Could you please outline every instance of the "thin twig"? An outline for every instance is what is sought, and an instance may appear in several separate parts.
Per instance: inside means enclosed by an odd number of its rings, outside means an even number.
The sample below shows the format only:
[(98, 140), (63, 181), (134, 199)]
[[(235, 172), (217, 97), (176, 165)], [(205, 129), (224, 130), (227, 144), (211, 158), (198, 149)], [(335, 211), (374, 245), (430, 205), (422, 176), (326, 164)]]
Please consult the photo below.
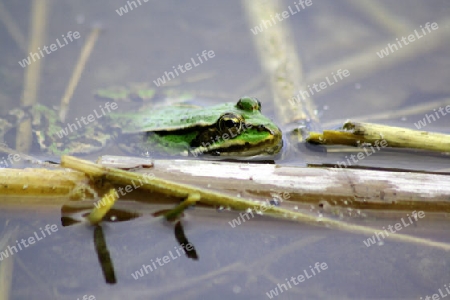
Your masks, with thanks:
[[(49, 0), (33, 0), (31, 9), (30, 36), (29, 48), (30, 52), (35, 51), (44, 43), (45, 39), (47, 21), (47, 17), (49, 4)], [(40, 59), (30, 64), (27, 68), (24, 80), (24, 87), (21, 100), (21, 105), (26, 106), (30, 106), (36, 103), (40, 82), (41, 60)], [(31, 119), (27, 119), (20, 123), (17, 129), (16, 144), (16, 150), (24, 153), (28, 153), (31, 147), (32, 142)]]
[[(307, 125), (316, 127), (319, 123), (312, 98), (302, 99), (299, 96), (299, 101), (288, 101), (294, 98), (300, 90), (304, 90), (305, 86), (302, 71), (302, 64), (299, 58), (294, 44), (291, 38), (291, 34), (287, 24), (287, 19), (271, 26), (258, 33), (253, 35), (262, 68), (269, 78), (271, 88), (273, 93), (274, 105), (277, 111), (278, 119), (282, 122), (282, 126), (288, 130), (295, 129), (300, 125)], [(270, 20), (272, 16), (283, 11), (281, 8), (281, 2), (277, 0), (268, 1), (252, 0), (243, 0), (242, 3), (249, 18), (251, 26), (262, 24), (261, 22)]]
[(410, 29), (412, 25), (407, 20), (407, 19), (393, 13), (392, 14), (392, 10), (387, 9), (382, 3), (374, 1), (368, 0), (347, 0), (351, 5), (359, 10), (388, 32), (396, 36), (397, 37), (406, 34)]
[(61, 122), (64, 122), (67, 114), (70, 101), (73, 95), (75, 89), (80, 79), (86, 63), (89, 57), (98, 38), (101, 29), (98, 27), (94, 27), (87, 39), (82, 49), (71, 78), (67, 86), (63, 96), (61, 100), (59, 117), (60, 117)]
[(25, 37), (17, 24), (14, 19), (4, 5), (2, 1), (0, 1), (0, 20), (5, 26), (8, 32), (12, 38), (16, 43), (18, 47), (22, 52), (22, 53), (26, 53), (27, 51), (27, 45)]
[[(0, 299), (10, 299), (10, 292), (13, 280), (13, 275), (15, 256), (5, 257), (0, 263)], [(0, 239), (0, 250), (7, 253), (7, 243), (14, 241), (16, 237), (19, 227), (15, 227), (17, 228), (7, 230), (6, 234)]]
[[(364, 122), (375, 120), (384, 120), (400, 118), (406, 117), (428, 112), (432, 114), (432, 110), (443, 106), (450, 105), (450, 98), (445, 98), (440, 100), (431, 102), (422, 103), (404, 108), (396, 110), (379, 113), (360, 116), (357, 116), (353, 118), (359, 121), (366, 121)], [(334, 126), (342, 124), (348, 120), (348, 118), (344, 119), (339, 119), (324, 123), (323, 126), (325, 128), (333, 128)]]
[[(387, 46), (388, 43), (393, 43), (393, 38), (380, 42), (358, 54), (350, 56), (315, 69), (314, 71), (310, 73), (306, 79), (307, 84), (317, 83), (324, 80), (330, 73), (340, 69), (348, 69), (351, 75), (343, 81), (341, 87), (348, 85), (361, 80), (368, 76), (372, 76), (377, 72), (384, 69), (391, 68), (396, 65), (402, 64), (408, 61), (411, 61), (426, 53), (430, 53), (448, 41), (450, 34), (450, 20), (438, 20), (439, 30), (424, 37), (426, 41), (405, 47), (402, 50), (381, 59), (376, 53)], [(321, 91), (322, 96), (327, 93), (332, 92), (332, 87)], [(410, 28), (411, 33), (418, 28)]]
[[(343, 145), (358, 146), (367, 143), (377, 146), (403, 148), (419, 149), (444, 153), (450, 153), (450, 135), (431, 132), (414, 130), (406, 128), (367, 123), (347, 121), (343, 126), (344, 131), (330, 130), (325, 130), (323, 134), (311, 132), (307, 140), (314, 143), (329, 145)], [(385, 141), (386, 145), (382, 144)]]

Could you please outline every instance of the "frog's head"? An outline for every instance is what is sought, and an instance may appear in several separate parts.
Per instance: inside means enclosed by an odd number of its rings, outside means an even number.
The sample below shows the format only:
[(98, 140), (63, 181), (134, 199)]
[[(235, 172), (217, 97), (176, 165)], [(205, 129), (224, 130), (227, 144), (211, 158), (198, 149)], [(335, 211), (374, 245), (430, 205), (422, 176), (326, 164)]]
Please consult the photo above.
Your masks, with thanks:
[(230, 105), (226, 112), (222, 113), (213, 126), (206, 128), (200, 132), (191, 144), (191, 151), (192, 155), (207, 154), (218, 156), (237, 157), (251, 157), (272, 156), (280, 151), (282, 147), (282, 134), (279, 128), (268, 118), (261, 113), (261, 103), (257, 98), (249, 97), (243, 97), (234, 105)]

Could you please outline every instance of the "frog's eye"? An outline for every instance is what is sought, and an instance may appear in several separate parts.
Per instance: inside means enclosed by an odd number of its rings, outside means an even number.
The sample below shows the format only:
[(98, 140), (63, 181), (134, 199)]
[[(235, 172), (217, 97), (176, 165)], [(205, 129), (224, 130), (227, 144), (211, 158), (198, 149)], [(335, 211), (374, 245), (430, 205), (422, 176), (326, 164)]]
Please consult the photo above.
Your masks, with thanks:
[(261, 104), (259, 100), (257, 98), (253, 97), (244, 97), (240, 98), (237, 104), (237, 108), (247, 111), (251, 112), (256, 110), (261, 111)]
[(239, 115), (237, 115), (233, 113), (224, 113), (219, 119), (217, 125), (218, 123), (218, 128), (221, 133), (238, 133), (241, 131), (244, 121), (243, 117)]

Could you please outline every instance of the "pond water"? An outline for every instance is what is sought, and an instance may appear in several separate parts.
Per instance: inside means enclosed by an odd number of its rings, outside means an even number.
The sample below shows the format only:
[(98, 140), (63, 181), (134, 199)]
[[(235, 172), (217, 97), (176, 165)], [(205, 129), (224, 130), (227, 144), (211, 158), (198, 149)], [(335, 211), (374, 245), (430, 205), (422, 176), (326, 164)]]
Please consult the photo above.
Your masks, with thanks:
[[(437, 293), (441, 299), (450, 294), (449, 253), (437, 249), (370, 237), (257, 216), (239, 225), (233, 222), (241, 217), (240, 213), (198, 207), (189, 211), (183, 222), (186, 238), (195, 248), (198, 259), (187, 258), (174, 235), (174, 226), (152, 217), (150, 213), (169, 206), (133, 203), (126, 207), (142, 215), (124, 222), (105, 222), (101, 227), (115, 271), (116, 284), (107, 284), (96, 254), (94, 234), (100, 235), (99, 230), (82, 223), (63, 227), (61, 207), (68, 204), (68, 199), (42, 199), (42, 205), (27, 205), (27, 198), (1, 198), (0, 231), (3, 237), (0, 241), (0, 290), (11, 299), (359, 299), (427, 299)], [(31, 35), (31, 13), (38, 8), (3, 0), (0, 33), (3, 50), (0, 59), (0, 108), (3, 113), (17, 106), (24, 87), (24, 75), (31, 64), (41, 63), (36, 101), (49, 106), (59, 105), (84, 45), (94, 27), (102, 27), (72, 98), (67, 123), (91, 114), (105, 103), (93, 98), (96, 89), (112, 86), (124, 86), (131, 82), (145, 83), (159, 94), (168, 89), (180, 94), (186, 91), (197, 95), (203, 105), (237, 101), (244, 94), (261, 99), (263, 112), (278, 124), (282, 124), (260, 64), (254, 41), (255, 27), (265, 24), (250, 24), (241, 1), (167, 1), (139, 0), (83, 1), (35, 2), (46, 6), (46, 39), (37, 43), (44, 54), (28, 58), (27, 44)], [(352, 1), (282, 1), (280, 14), (287, 10), (285, 17), (275, 17), (291, 29), (290, 41), (295, 45), (302, 65), (305, 84), (311, 86), (332, 80), (309, 97), (314, 102), (323, 129), (333, 129), (344, 120), (358, 118), (387, 125), (449, 133), (450, 115), (442, 113), (450, 104), (449, 66), (450, 3), (444, 0), (420, 1)], [(450, 168), (448, 156), (414, 151), (383, 150), (359, 162), (360, 166), (439, 172), (447, 172)], [(425, 213), (425, 218), (409, 223), (406, 210), (402, 216), (358, 219), (354, 222), (381, 229), (401, 222), (402, 233), (449, 243), (447, 213)], [(302, 156), (281, 156), (274, 162), (281, 165), (336, 164), (351, 152), (341, 150), (322, 154), (307, 150)], [(113, 146), (84, 158), (94, 159), (103, 154), (124, 154)], [(337, 80), (331, 79), (340, 70), (348, 70), (350, 75)], [(134, 108), (136, 103), (119, 103), (118, 111)], [(192, 62), (192, 69), (181, 71), (177, 66)], [(22, 162), (12, 163), (8, 167), (23, 167)], [(46, 153), (31, 153), (46, 158)]]

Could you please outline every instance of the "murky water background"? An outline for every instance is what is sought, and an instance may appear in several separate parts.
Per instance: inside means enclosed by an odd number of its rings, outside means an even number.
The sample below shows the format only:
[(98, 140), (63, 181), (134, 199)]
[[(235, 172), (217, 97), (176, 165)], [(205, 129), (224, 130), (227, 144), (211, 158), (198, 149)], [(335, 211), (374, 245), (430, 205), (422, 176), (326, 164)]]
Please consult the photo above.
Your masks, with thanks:
[[(0, 262), (3, 282), (12, 277), (11, 299), (81, 299), (84, 295), (102, 299), (267, 299), (271, 290), (287, 287), (276, 299), (414, 299), (446, 292), (450, 279), (448, 253), (430, 248), (386, 241), (367, 247), (364, 242), (367, 237), (271, 219), (258, 216), (233, 229), (229, 222), (239, 217), (240, 213), (199, 208), (190, 211), (184, 222), (187, 237), (195, 246), (200, 259), (196, 261), (180, 256), (137, 279), (132, 278), (142, 267), (175, 252), (177, 245), (172, 226), (151, 217), (150, 213), (160, 208), (149, 204), (146, 208), (135, 206), (145, 216), (126, 222), (104, 224), (103, 229), (116, 272), (117, 285), (109, 285), (105, 283), (94, 249), (92, 228), (83, 224), (61, 227), (61, 204), (27, 208), (22, 199), (17, 198), (17, 205), (10, 205), (10, 198), (4, 200), (0, 214), (1, 236), (12, 236), (1, 247), (15, 246), (18, 240), (40, 235), (40, 228), (55, 224), (58, 230)], [(263, 113), (275, 118), (271, 95), (261, 71), (255, 49), (250, 25), (239, 1), (147, 1), (120, 17), (116, 11), (128, 2), (116, 1), (53, 1), (49, 10), (47, 40), (42, 46), (49, 45), (69, 31), (79, 31), (81, 38), (40, 59), (43, 66), (38, 101), (47, 105), (58, 105), (85, 40), (93, 26), (101, 26), (103, 30), (89, 59), (70, 106), (69, 120), (88, 115), (102, 103), (92, 97), (94, 91), (99, 88), (131, 82), (147, 82), (154, 87), (153, 81), (177, 65), (189, 62), (204, 50), (214, 50), (214, 57), (164, 85), (179, 91), (194, 91), (212, 103), (235, 101), (244, 94), (257, 96), (263, 102)], [(375, 54), (399, 37), (388, 30), (352, 1), (312, 1), (312, 5), (283, 21), (289, 23), (308, 84), (319, 83), (323, 77), (337, 71), (333, 65), (350, 71), (351, 76), (313, 95), (322, 124), (331, 124), (333, 120), (393, 111), (449, 98), (449, 24), (450, 3), (446, 1), (375, 1), (390, 12), (391, 21), (401, 23), (409, 34), (430, 22), (438, 22), (439, 29), (382, 59)], [(28, 55), (20, 50), (5, 26), (0, 26), (2, 53), (0, 57), (0, 108), (2, 112), (17, 106), (21, 93), (24, 69), (17, 63)], [(449, 170), (448, 158), (415, 152), (383, 151), (360, 162), (365, 166), (403, 168), (434, 171)], [(402, 233), (448, 242), (446, 214), (426, 214), (425, 218), (403, 229)], [(25, 38), (28, 33), (30, 6), (14, 1), (2, 1)], [(325, 157), (310, 153), (304, 157), (279, 160), (275, 163), (303, 166), (307, 163), (337, 163), (346, 153), (329, 154)], [(415, 124), (437, 107), (414, 115), (391, 118), (379, 123), (415, 129)], [(363, 63), (356, 68), (345, 60), (371, 51), (383, 67), (371, 69)], [(352, 221), (380, 228), (400, 222), (399, 218), (363, 219)], [(427, 124), (425, 130), (449, 133), (450, 115)], [(429, 42), (433, 36), (439, 36), (440, 44), (419, 55), (410, 49)], [(307, 272), (311, 277), (290, 288), (286, 281)], [(312, 277), (311, 268), (317, 263), (326, 263), (327, 268)], [(411, 51), (411, 58), (398, 63), (403, 51)], [(109, 149), (104, 154), (117, 154), (119, 150)], [(283, 7), (294, 6), (293, 2), (285, 1)], [(118, 110), (127, 109), (124, 103)]]

